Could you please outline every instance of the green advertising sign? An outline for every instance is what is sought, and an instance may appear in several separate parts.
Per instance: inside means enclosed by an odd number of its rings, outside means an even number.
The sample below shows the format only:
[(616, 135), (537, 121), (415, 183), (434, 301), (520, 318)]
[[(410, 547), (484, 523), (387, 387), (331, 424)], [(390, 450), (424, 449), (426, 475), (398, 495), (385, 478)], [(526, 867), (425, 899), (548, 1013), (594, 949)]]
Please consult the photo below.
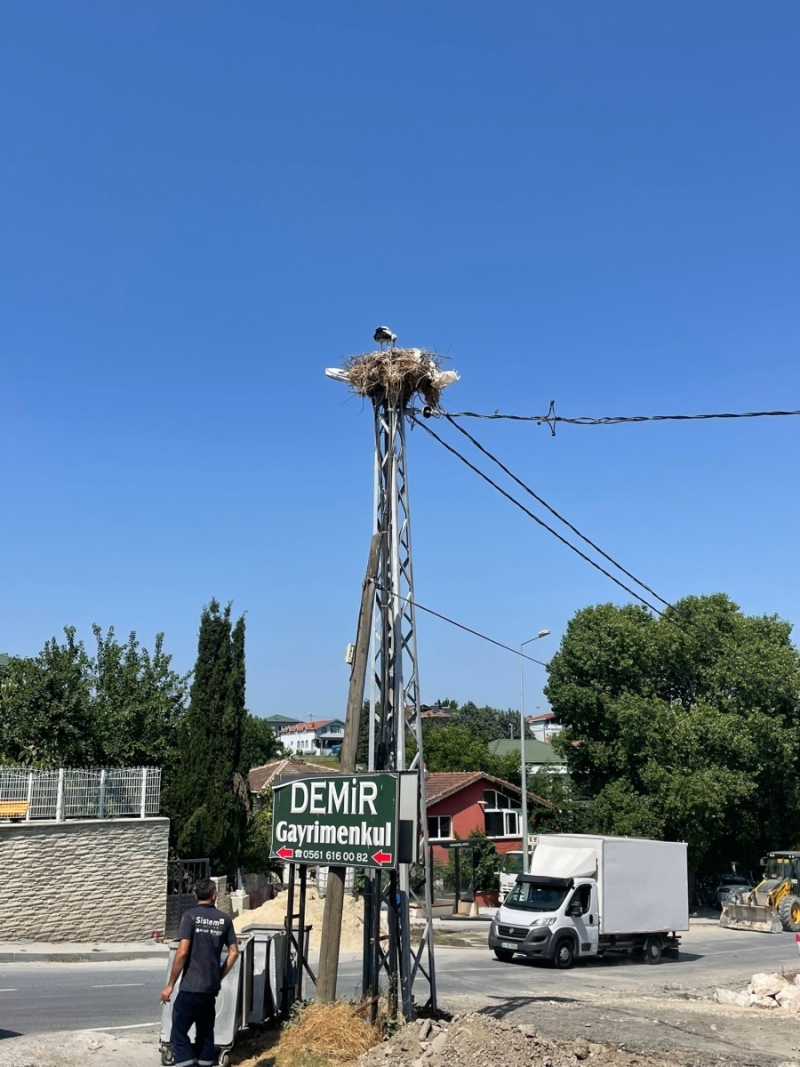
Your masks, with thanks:
[(397, 865), (398, 811), (398, 778), (392, 773), (325, 776), (299, 779), (274, 787), (271, 857), (289, 862), (324, 865), (393, 868)]

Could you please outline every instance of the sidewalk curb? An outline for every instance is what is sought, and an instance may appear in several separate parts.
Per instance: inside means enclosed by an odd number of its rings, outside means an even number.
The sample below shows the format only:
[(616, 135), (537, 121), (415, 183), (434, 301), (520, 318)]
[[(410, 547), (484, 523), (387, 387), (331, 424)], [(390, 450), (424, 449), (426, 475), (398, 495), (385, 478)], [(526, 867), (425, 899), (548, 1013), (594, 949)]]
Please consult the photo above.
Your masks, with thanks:
[(90, 953), (66, 949), (53, 951), (26, 950), (0, 951), (0, 964), (32, 962), (103, 962), (148, 959), (166, 960), (169, 953), (169, 945), (162, 948), (132, 948), (128, 950), (92, 950)]

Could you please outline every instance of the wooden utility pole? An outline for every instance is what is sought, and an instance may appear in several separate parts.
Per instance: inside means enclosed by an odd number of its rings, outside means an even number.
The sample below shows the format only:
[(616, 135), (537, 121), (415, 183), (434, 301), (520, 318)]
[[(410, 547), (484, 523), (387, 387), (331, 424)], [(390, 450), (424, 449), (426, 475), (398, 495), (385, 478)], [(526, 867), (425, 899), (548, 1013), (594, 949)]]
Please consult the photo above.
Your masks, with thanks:
[[(379, 564), (381, 537), (377, 532), (372, 539), (363, 587), (350, 681), (343, 739), (340, 757), (340, 766), (343, 774), (355, 773), (361, 714), (369, 655), (369, 647), (372, 624), (375, 587)], [(317, 994), (321, 1002), (335, 1001), (343, 907), (346, 867), (331, 866), (328, 873), (321, 941)]]

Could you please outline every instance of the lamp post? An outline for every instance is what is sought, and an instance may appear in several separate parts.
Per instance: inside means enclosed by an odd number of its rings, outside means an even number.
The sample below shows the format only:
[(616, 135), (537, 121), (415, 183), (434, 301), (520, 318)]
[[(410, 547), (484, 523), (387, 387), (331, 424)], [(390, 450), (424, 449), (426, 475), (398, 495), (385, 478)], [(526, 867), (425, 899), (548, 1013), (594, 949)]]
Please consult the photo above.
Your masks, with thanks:
[(529, 858), (528, 837), (527, 782), (525, 751), (524, 685), (524, 667), (523, 648), (532, 642), (550, 635), (549, 629), (542, 629), (536, 636), (521, 643), (519, 649), (520, 683), (520, 756), (522, 799), (522, 819), (523, 825), (522, 829), (523, 859), (523, 872), (528, 873)]

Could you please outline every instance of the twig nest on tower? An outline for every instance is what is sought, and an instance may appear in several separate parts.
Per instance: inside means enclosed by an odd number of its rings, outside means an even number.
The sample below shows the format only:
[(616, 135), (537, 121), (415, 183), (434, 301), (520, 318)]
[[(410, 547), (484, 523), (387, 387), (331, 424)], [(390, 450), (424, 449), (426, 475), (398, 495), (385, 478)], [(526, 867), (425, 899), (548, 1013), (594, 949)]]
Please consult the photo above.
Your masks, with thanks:
[(329, 368), (325, 374), (334, 379), (347, 382), (357, 395), (380, 401), (407, 403), (412, 397), (419, 394), (429, 406), (437, 406), (442, 390), (460, 378), (456, 371), (441, 371), (441, 358), (437, 354), (414, 348), (396, 348), (371, 352), (349, 358), (343, 368)]

